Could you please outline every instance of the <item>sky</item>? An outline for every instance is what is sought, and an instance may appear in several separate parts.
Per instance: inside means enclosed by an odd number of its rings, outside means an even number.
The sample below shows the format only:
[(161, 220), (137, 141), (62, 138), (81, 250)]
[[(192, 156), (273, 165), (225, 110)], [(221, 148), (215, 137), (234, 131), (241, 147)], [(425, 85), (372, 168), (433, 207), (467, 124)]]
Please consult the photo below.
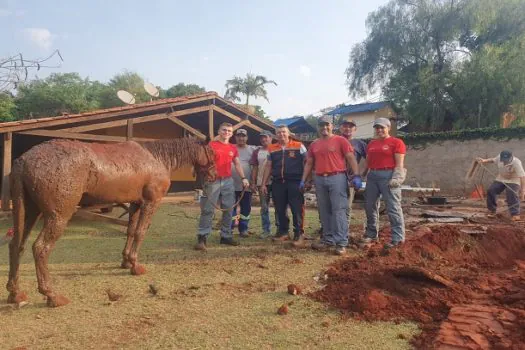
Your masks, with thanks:
[(386, 4), (387, 0), (330, 0), (298, 1), (294, 0), (238, 1), (195, 1), (159, 0), (154, 1), (118, 0), (47, 0), (0, 0), (0, 58), (21, 52), (28, 58), (44, 57), (59, 48), (64, 60), (60, 68), (38, 72), (40, 79), (52, 72), (76, 72), (93, 80), (107, 81), (114, 75), (125, 70), (135, 71), (153, 84), (167, 88), (180, 82), (197, 84), (223, 95), (225, 81), (236, 75), (243, 76), (249, 72), (264, 76), (277, 82), (278, 86), (269, 85), (267, 89), (270, 102), (260, 99), (249, 101), (260, 105), (274, 119), (315, 113), (322, 108), (346, 102), (364, 102), (378, 97), (365, 95), (352, 101), (348, 96), (344, 72), (348, 65), (348, 57), (351, 47), (366, 38), (365, 20), (368, 14)]

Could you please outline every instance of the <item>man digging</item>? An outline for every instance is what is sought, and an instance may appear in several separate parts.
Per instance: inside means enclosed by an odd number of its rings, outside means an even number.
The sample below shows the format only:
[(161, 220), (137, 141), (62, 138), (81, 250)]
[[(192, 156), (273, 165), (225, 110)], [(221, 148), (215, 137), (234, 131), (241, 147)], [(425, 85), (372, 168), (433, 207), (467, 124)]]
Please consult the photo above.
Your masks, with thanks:
[(513, 156), (511, 151), (505, 150), (494, 158), (485, 159), (481, 158), (476, 159), (480, 164), (495, 163), (498, 168), (498, 175), (487, 191), (487, 207), (489, 211), (488, 217), (496, 217), (497, 211), (497, 196), (506, 190), (506, 201), (511, 218), (514, 222), (520, 220), (520, 200), (524, 199), (525, 195), (525, 172), (523, 168), (522, 163), (519, 159)]

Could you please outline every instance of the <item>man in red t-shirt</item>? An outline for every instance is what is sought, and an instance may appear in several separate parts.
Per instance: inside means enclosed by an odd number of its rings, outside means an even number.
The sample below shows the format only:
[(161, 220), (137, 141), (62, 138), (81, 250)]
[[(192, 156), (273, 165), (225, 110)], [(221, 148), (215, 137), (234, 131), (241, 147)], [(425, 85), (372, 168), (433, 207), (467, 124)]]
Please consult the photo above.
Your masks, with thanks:
[(307, 160), (302, 178), (302, 187), (313, 169), (318, 208), (323, 229), (323, 235), (320, 242), (312, 243), (312, 248), (318, 250), (325, 250), (335, 246), (335, 254), (344, 255), (348, 244), (348, 230), (349, 224), (347, 215), (348, 201), (347, 162), (349, 164), (353, 174), (352, 185), (358, 188), (361, 187), (361, 180), (358, 174), (358, 167), (351, 144), (345, 138), (333, 134), (333, 127), (332, 116), (322, 116), (318, 123), (320, 138), (312, 143), (308, 151)]
[(379, 118), (374, 121), (375, 138), (369, 142), (367, 149), (367, 167), (369, 171), (367, 178), (365, 193), (365, 210), (367, 217), (367, 222), (365, 236), (362, 240), (362, 244), (368, 245), (378, 240), (378, 227), (377, 223), (378, 219), (377, 206), (381, 195), (386, 205), (388, 216), (390, 222), (392, 235), (391, 242), (385, 245), (385, 248), (393, 248), (404, 242), (405, 236), (404, 218), (401, 203), (401, 186), (406, 176), (406, 171), (404, 168), (404, 159), (406, 152), (406, 147), (403, 141), (390, 135), (391, 122), (386, 118)]
[(228, 142), (233, 132), (232, 124), (224, 123), (219, 126), (218, 136), (216, 140), (210, 142), (209, 145), (213, 149), (217, 173), (216, 181), (211, 183), (206, 183), (203, 190), (204, 195), (201, 199), (201, 214), (199, 222), (197, 237), (198, 242), (194, 249), (199, 250), (206, 250), (206, 246), (207, 238), (211, 232), (214, 209), (214, 203), (217, 203), (220, 198), (222, 213), (222, 221), (220, 233), (220, 244), (236, 246), (240, 244), (233, 240), (231, 225), (232, 217), (232, 209), (235, 199), (234, 183), (232, 177), (232, 162), (242, 181), (242, 183), (245, 188), (249, 186), (249, 182), (245, 177), (243, 169), (238, 157), (238, 152), (236, 147)]

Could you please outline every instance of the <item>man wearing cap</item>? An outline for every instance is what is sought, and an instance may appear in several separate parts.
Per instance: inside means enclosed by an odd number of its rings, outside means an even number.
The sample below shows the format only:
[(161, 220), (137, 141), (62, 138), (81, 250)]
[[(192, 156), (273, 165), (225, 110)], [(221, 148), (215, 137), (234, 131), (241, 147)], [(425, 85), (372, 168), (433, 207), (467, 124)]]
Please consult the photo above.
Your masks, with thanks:
[(348, 218), (347, 214), (348, 204), (348, 185), (346, 172), (349, 165), (354, 175), (351, 182), (357, 188), (361, 188), (361, 179), (358, 172), (358, 167), (352, 146), (345, 138), (333, 134), (333, 121), (331, 116), (322, 116), (318, 122), (320, 138), (314, 141), (309, 148), (304, 172), (301, 181), (301, 188), (313, 169), (315, 176), (314, 180), (319, 211), (323, 229), (323, 235), (320, 241), (312, 244), (312, 248), (316, 250), (324, 250), (335, 247), (335, 254), (344, 255), (348, 244)]
[(404, 181), (406, 176), (406, 170), (404, 167), (404, 160), (406, 152), (406, 147), (403, 140), (390, 136), (391, 123), (389, 119), (385, 118), (379, 118), (374, 121), (373, 126), (375, 135), (373, 140), (370, 141), (367, 147), (367, 164), (368, 172), (365, 193), (365, 209), (367, 220), (365, 236), (360, 243), (366, 246), (378, 241), (378, 206), (381, 195), (386, 205), (387, 212), (391, 228), (391, 241), (385, 245), (385, 249), (391, 249), (403, 243), (405, 238), (404, 218), (401, 203), (401, 185)]
[(489, 216), (493, 218), (496, 214), (497, 204), (497, 197), (504, 189), (506, 192), (506, 201), (512, 220), (520, 220), (520, 202), (525, 196), (525, 172), (523, 168), (522, 163), (518, 158), (514, 157), (511, 151), (505, 150), (495, 157), (487, 159), (477, 158), (478, 163), (495, 163), (498, 168), (498, 175), (487, 191), (487, 207), (489, 211)]
[[(243, 184), (242, 177), (251, 178), (251, 167), (250, 162), (254, 151), (256, 147), (247, 144), (248, 138), (247, 129), (238, 129), (235, 134), (236, 147), (238, 152), (239, 157), (238, 158), (243, 170), (243, 176), (240, 176), (232, 163), (232, 177), (234, 182), (235, 196), (235, 200), (236, 202), (240, 200), (239, 204), (240, 210), (238, 225), (239, 235), (240, 237), (244, 238), (248, 237), (248, 228), (251, 211), (251, 199), (252, 195), (250, 187), (245, 188), (244, 194), (242, 194), (243, 188)], [(237, 214), (237, 208), (234, 206), (232, 214), (232, 230), (233, 230), (235, 218)]]
[(273, 238), (274, 241), (283, 242), (288, 240), (289, 220), (287, 216), (287, 207), (289, 206), (291, 210), (293, 223), (293, 233), (294, 233), (292, 245), (296, 247), (302, 247), (304, 244), (304, 196), (302, 192), (305, 183), (301, 183), (301, 177), (303, 173), (305, 158), (307, 150), (303, 144), (290, 138), (290, 132), (287, 126), (281, 125), (276, 128), (277, 143), (268, 146), (269, 155), (267, 160), (262, 182), (261, 191), (264, 195), (268, 195), (267, 185), (271, 174), (272, 178), (272, 197), (279, 220), (278, 234)]
[(243, 187), (249, 187), (249, 181), (245, 178), (243, 169), (239, 159), (237, 148), (229, 143), (233, 130), (232, 124), (228, 123), (222, 123), (219, 127), (217, 140), (211, 141), (209, 144), (214, 151), (214, 158), (217, 171), (217, 176), (215, 181), (211, 183), (206, 183), (203, 190), (204, 195), (201, 199), (201, 213), (199, 221), (197, 237), (198, 242), (195, 247), (196, 250), (206, 250), (207, 238), (211, 232), (212, 228), (212, 221), (214, 214), (214, 204), (221, 200), (221, 208), (225, 209), (222, 214), (222, 221), (220, 233), (220, 244), (236, 246), (240, 244), (232, 238), (231, 222), (232, 216), (231, 208), (234, 204), (235, 200), (234, 186), (232, 176), (232, 163), (237, 173), (240, 175)]
[[(265, 185), (266, 189), (266, 193), (262, 191), (264, 172), (268, 158), (269, 152), (268, 147), (271, 143), (272, 139), (272, 135), (269, 131), (263, 130), (260, 134), (260, 142), (261, 146), (254, 151), (250, 163), (252, 167), (251, 177), (252, 191), (258, 191), (260, 200), (261, 210), (261, 224), (263, 232), (259, 238), (265, 239), (271, 236), (271, 223), (269, 211), (269, 206), (271, 194), (271, 184)], [(275, 224), (278, 229), (278, 216), (276, 211), (275, 214)]]

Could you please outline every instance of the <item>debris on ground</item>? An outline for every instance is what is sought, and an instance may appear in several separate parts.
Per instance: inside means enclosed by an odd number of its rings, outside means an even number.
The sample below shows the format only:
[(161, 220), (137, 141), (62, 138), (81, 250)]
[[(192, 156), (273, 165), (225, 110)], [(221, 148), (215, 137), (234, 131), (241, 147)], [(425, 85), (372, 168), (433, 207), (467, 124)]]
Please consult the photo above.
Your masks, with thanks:
[(288, 294), (293, 295), (300, 295), (302, 293), (302, 289), (298, 286), (294, 284), (289, 284), (287, 287)]
[(110, 301), (113, 302), (117, 301), (121, 299), (122, 295), (118, 294), (114, 292), (109, 289), (106, 289), (106, 293)]
[(284, 304), (277, 310), (277, 314), (281, 315), (285, 315), (288, 314), (289, 308), (288, 309), (288, 304)]
[(326, 287), (309, 295), (318, 300), (325, 302), (343, 311), (347, 316), (369, 321), (381, 320), (386, 321), (411, 320), (420, 323), (422, 333), (410, 342), (418, 349), (444, 348), (473, 349), (492, 348), (525, 349), (525, 263), (525, 229), (516, 225), (501, 223), (490, 225), (451, 225), (435, 224), (424, 228), (414, 227), (405, 244), (390, 251), (386, 254), (381, 254), (381, 246), (391, 237), (388, 227), (381, 235), (381, 243), (372, 246), (365, 256), (338, 260), (327, 271)]

